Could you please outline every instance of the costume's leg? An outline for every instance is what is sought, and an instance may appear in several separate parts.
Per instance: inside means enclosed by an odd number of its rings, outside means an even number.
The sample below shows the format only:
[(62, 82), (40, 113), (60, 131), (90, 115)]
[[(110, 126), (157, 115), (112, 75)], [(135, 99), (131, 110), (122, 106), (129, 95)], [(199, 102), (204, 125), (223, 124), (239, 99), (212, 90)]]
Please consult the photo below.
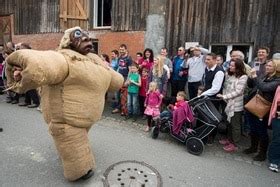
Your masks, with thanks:
[(88, 129), (84, 128), (79, 128), (71, 126), (67, 124), (51, 123), (49, 127), (50, 134), (52, 135), (57, 149), (63, 164), (65, 178), (69, 180), (69, 181), (73, 181), (78, 179), (84, 175), (90, 170), (93, 170), (95, 166), (95, 162), (94, 157), (92, 153), (88, 138)]

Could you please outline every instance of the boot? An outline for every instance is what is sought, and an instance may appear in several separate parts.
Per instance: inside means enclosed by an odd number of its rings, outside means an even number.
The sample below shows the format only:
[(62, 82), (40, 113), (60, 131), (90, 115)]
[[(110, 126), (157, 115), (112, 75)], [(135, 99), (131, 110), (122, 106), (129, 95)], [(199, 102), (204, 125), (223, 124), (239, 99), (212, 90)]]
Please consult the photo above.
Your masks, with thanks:
[(263, 161), (267, 158), (266, 157), (268, 146), (268, 140), (261, 140), (260, 143), (260, 150), (257, 155), (252, 159), (255, 161)]
[(252, 133), (250, 137), (251, 141), (251, 146), (243, 151), (244, 154), (247, 154), (256, 153), (258, 149), (259, 139), (257, 135), (253, 134)]

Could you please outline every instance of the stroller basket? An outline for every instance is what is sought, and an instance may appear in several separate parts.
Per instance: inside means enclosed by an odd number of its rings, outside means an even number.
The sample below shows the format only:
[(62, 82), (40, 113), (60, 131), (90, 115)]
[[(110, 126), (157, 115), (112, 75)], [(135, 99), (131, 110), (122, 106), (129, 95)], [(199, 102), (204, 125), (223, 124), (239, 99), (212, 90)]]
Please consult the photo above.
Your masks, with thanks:
[(189, 105), (192, 106), (193, 111), (197, 116), (200, 119), (204, 121), (213, 125), (218, 125), (222, 120), (222, 116), (213, 104), (210, 98), (206, 96), (200, 96), (202, 97), (197, 97), (189, 101)]

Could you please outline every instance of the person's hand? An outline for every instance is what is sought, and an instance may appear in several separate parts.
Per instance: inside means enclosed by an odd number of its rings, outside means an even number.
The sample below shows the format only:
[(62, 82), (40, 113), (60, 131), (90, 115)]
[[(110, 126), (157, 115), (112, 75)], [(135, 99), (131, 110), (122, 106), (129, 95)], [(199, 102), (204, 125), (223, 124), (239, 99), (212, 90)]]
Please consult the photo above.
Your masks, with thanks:
[(199, 89), (197, 93), (197, 96), (200, 96), (201, 95), (203, 91)]
[(252, 78), (256, 78), (257, 76), (256, 72), (257, 72), (255, 68), (252, 68), (250, 72)]
[(180, 77), (184, 76), (183, 75), (183, 71), (180, 71), (179, 74)]
[(161, 93), (160, 96), (161, 99), (164, 97)]
[(22, 77), (21, 74), (21, 70), (15, 70), (13, 74), (14, 76), (14, 80), (16, 81), (20, 81)]
[(223, 95), (221, 94), (217, 94), (216, 97), (221, 98), (223, 98)]

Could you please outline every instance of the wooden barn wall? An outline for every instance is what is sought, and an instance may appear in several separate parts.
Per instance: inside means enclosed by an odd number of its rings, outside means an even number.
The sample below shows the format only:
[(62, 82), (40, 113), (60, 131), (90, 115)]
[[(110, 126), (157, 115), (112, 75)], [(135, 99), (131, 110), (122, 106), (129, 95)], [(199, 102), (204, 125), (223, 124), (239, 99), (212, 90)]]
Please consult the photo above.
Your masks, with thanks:
[(206, 47), (207, 47), (212, 43), (253, 43), (255, 48), (261, 46), (269, 46), (273, 51), (280, 50), (280, 18), (280, 0), (169, 0), (167, 3), (166, 19), (167, 25), (166, 40), (166, 44), (173, 53), (176, 52), (176, 48), (179, 46), (184, 46), (184, 42), (198, 42)]
[(15, 1), (14, 3), (15, 0), (0, 0), (0, 15), (7, 15), (13, 12), (14, 12), (14, 8), (15, 4), (14, 5)]
[(59, 21), (59, 0), (1, 0), (2, 4), (0, 10), (0, 15), (7, 14), (14, 14), (14, 30), (15, 34), (30, 34), (50, 32), (60, 32)]
[(142, 31), (146, 29), (146, 18), (148, 14), (149, 10), (149, 1), (151, 0), (112, 0), (112, 11), (111, 15), (112, 17), (112, 21), (111, 30), (116, 31)]

